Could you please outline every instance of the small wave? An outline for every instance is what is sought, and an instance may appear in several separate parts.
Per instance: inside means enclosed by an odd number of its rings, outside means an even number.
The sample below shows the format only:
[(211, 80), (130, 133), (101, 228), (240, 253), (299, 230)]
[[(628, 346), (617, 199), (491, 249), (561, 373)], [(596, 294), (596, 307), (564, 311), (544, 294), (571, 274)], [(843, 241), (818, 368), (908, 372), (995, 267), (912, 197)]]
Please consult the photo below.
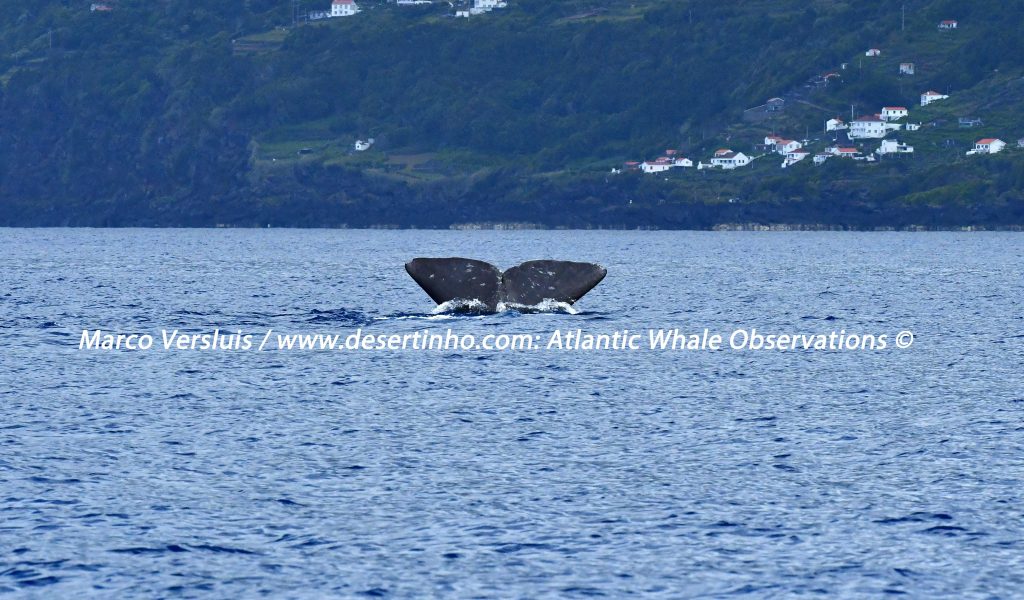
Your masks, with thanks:
[(311, 323), (345, 323), (357, 325), (363, 325), (368, 324), (373, 321), (365, 314), (359, 311), (351, 310), (341, 308), (330, 310), (321, 310), (315, 309), (311, 311), (311, 316), (307, 321)]
[(497, 308), (497, 312), (507, 312), (512, 311), (522, 313), (559, 313), (576, 315), (580, 312), (570, 304), (565, 302), (561, 302), (550, 299), (546, 299), (539, 303), (532, 305), (528, 305), (516, 303), (498, 303)]
[(490, 312), (485, 302), (476, 299), (470, 300), (458, 299), (454, 299), (438, 305), (432, 312), (433, 315), (440, 315), (450, 313), (466, 313), (477, 314)]

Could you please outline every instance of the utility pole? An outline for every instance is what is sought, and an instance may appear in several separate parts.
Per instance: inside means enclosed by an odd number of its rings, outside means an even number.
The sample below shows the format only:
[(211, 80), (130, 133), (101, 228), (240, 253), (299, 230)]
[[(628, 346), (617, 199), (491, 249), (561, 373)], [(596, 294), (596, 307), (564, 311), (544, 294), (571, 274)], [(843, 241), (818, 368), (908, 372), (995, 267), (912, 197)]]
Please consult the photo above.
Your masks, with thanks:
[(906, 17), (906, 5), (905, 2), (902, 6), (902, 18), (901, 31), (905, 33)]

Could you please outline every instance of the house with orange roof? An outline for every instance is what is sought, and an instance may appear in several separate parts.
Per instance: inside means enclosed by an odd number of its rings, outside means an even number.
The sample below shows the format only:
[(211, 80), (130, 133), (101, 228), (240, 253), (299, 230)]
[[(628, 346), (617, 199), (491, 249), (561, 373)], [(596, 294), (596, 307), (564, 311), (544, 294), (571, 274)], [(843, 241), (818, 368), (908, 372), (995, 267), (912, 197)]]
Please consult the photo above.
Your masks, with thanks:
[(994, 138), (984, 138), (976, 142), (973, 150), (967, 152), (967, 155), (982, 154), (997, 154), (1006, 148), (1006, 143), (1000, 139)]

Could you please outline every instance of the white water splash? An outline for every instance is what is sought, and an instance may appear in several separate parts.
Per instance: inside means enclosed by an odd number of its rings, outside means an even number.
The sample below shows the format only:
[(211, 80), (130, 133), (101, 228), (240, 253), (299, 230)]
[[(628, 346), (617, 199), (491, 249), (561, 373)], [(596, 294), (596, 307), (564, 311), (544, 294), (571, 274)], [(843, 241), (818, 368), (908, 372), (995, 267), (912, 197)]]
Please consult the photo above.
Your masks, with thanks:
[(483, 302), (476, 299), (471, 300), (455, 299), (438, 305), (432, 312), (433, 315), (441, 315), (449, 313), (458, 312), (481, 313), (488, 312), (488, 306)]
[(523, 313), (560, 313), (576, 315), (580, 312), (570, 304), (565, 302), (561, 302), (551, 299), (546, 299), (539, 303), (532, 305), (528, 305), (516, 303), (498, 303), (497, 308), (497, 312), (513, 311)]

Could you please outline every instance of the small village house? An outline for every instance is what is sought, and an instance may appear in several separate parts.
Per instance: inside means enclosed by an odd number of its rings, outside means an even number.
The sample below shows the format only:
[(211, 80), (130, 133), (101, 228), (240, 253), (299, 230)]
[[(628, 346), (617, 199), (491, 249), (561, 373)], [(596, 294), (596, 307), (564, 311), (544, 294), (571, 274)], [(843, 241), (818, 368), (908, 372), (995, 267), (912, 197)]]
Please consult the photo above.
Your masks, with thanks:
[(893, 121), (905, 118), (910, 114), (906, 107), (898, 106), (888, 106), (883, 108), (880, 115), (883, 120), (888, 121)]
[(921, 106), (926, 106), (934, 102), (950, 98), (948, 95), (941, 94), (935, 91), (927, 91), (921, 95)]
[(885, 137), (889, 130), (880, 115), (863, 116), (855, 119), (851, 124), (848, 136), (852, 139), (880, 139)]
[(354, 0), (333, 0), (331, 10), (331, 17), (343, 17), (352, 16), (361, 11)]
[(879, 148), (876, 150), (876, 154), (880, 155), (895, 154), (907, 154), (915, 152), (913, 146), (901, 143), (896, 140), (883, 140)]
[(358, 152), (364, 152), (368, 150), (373, 146), (375, 142), (374, 138), (370, 138), (366, 140), (357, 140), (354, 144), (354, 150)]
[(676, 149), (667, 149), (664, 156), (651, 161), (646, 161), (640, 164), (640, 170), (649, 174), (663, 172), (673, 168), (688, 168), (694, 166), (692, 160), (682, 156)]
[(810, 155), (810, 152), (801, 148), (802, 149), (796, 149), (786, 153), (784, 162), (782, 164), (782, 168), (786, 168), (803, 160)]
[(1018, 140), (1018, 147), (1024, 149), (1024, 137), (1023, 137), (1019, 139)]
[(979, 127), (983, 125), (983, 121), (977, 117), (961, 117), (958, 119), (959, 127), (962, 128), (970, 128)]
[(871, 48), (865, 52), (865, 56), (870, 57), (877, 57), (881, 55), (881, 50), (877, 48)]
[(1002, 151), (1006, 147), (1006, 143), (1000, 139), (992, 138), (986, 138), (977, 141), (973, 150), (967, 152), (968, 155), (979, 154), (996, 154)]
[(765, 137), (765, 146), (768, 150), (784, 156), (789, 152), (802, 148), (802, 143), (794, 140), (785, 139), (778, 136), (773, 135)]
[(711, 160), (710, 166), (730, 170), (745, 166), (751, 162), (750, 158), (741, 152), (734, 152), (728, 149), (719, 149)]
[(831, 155), (843, 158), (857, 158), (860, 154), (859, 148), (851, 147), (840, 147), (833, 147), (826, 150)]
[(829, 132), (843, 130), (847, 129), (848, 127), (844, 121), (840, 118), (836, 117), (825, 122), (825, 132)]
[(906, 131), (916, 131), (920, 130), (922, 125), (919, 123), (907, 123), (905, 126)]
[(958, 20), (944, 20), (939, 23), (938, 28), (941, 31), (949, 31), (954, 30), (958, 28)]
[(915, 64), (906, 62), (900, 64), (899, 72), (903, 75), (915, 75)]
[(111, 5), (104, 3), (92, 3), (90, 7), (90, 12), (109, 12), (113, 10), (113, 8)]
[(652, 174), (667, 171), (672, 168), (672, 164), (667, 160), (663, 158), (660, 158), (653, 161), (644, 161), (641, 165), (641, 170), (646, 174)]
[(814, 155), (813, 161), (815, 165), (820, 165), (825, 163), (832, 155), (832, 154), (826, 152), (824, 153), (819, 153)]

